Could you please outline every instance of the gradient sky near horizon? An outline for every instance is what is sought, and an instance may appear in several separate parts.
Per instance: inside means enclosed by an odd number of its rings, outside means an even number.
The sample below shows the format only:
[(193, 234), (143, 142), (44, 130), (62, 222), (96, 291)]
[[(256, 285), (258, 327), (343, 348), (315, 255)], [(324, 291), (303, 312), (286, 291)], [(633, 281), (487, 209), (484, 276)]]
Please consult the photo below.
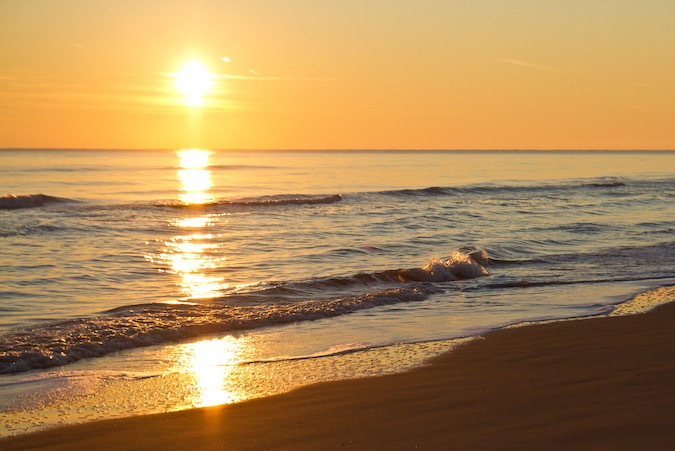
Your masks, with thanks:
[[(254, 0), (242, 1), (11, 1), (0, 1), (0, 147), (152, 148), (283, 149), (675, 149), (675, 1), (459, 1)], [(191, 61), (208, 71), (209, 85), (199, 102), (187, 102), (176, 85), (177, 75)]]

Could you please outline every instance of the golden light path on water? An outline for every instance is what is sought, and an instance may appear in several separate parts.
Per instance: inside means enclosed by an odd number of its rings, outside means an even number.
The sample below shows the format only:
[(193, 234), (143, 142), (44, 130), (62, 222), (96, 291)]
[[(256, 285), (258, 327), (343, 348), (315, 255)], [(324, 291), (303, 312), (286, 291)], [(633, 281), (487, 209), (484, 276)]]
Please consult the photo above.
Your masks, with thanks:
[[(203, 407), (233, 403), (245, 399), (277, 393), (305, 384), (333, 378), (351, 377), (355, 374), (368, 375), (391, 371), (399, 367), (394, 362), (401, 359), (401, 350), (397, 348), (392, 356), (387, 349), (354, 354), (348, 358), (336, 356), (324, 359), (311, 361), (312, 371), (308, 371), (307, 363), (304, 359), (294, 360), (266, 361), (266, 358), (287, 354), (276, 348), (285, 340), (281, 337), (266, 339), (254, 339), (246, 333), (209, 338), (172, 346), (163, 351), (160, 360), (166, 363), (170, 369), (164, 382), (174, 385), (172, 389), (173, 395), (181, 399), (178, 404), (196, 407)], [(226, 259), (221, 254), (222, 241), (214, 231), (217, 224), (222, 226), (225, 218), (221, 213), (209, 213), (199, 205), (215, 201), (211, 193), (212, 180), (209, 159), (212, 152), (200, 149), (185, 149), (177, 152), (178, 160), (176, 171), (181, 203), (189, 207), (175, 210), (182, 213), (170, 222), (178, 232), (164, 243), (163, 252), (152, 260), (168, 268), (168, 272), (179, 276), (177, 284), (182, 295), (176, 302), (204, 302), (222, 295), (230, 286), (223, 277), (214, 274)], [(353, 364), (363, 368), (363, 373), (354, 372)], [(264, 363), (240, 364), (259, 360), (262, 355)], [(411, 356), (414, 361), (422, 357), (415, 352)]]
[[(184, 295), (181, 301), (200, 299), (205, 300), (215, 298), (222, 295), (222, 291), (230, 286), (223, 278), (212, 274), (226, 258), (219, 254), (220, 246), (212, 230), (216, 223), (223, 220), (221, 215), (206, 213), (198, 206), (215, 201), (209, 190), (212, 185), (209, 161), (212, 152), (204, 149), (184, 149), (177, 152), (178, 161), (177, 174), (180, 193), (179, 197), (183, 204), (194, 208), (185, 209), (186, 214), (173, 220), (171, 225), (180, 231), (165, 243), (166, 247), (162, 260), (169, 264), (172, 272), (180, 277), (180, 291)], [(203, 407), (234, 402), (239, 397), (225, 388), (241, 345), (239, 341), (229, 336), (217, 339), (208, 339), (187, 344), (178, 348), (180, 352), (176, 362), (176, 369), (187, 376), (192, 382), (191, 404), (197, 407)]]
[(181, 184), (180, 190), (181, 192), (180, 199), (187, 204), (202, 204), (212, 202), (213, 198), (208, 191), (212, 187), (211, 176), (211, 172), (208, 168), (209, 164), (210, 151), (199, 149), (186, 149), (178, 151), (179, 163), (179, 168), (177, 171), (178, 178)]
[(219, 244), (215, 241), (216, 236), (210, 231), (217, 221), (223, 221), (220, 216), (201, 212), (197, 214), (198, 206), (214, 200), (209, 191), (212, 185), (209, 164), (210, 151), (201, 149), (185, 149), (177, 152), (178, 159), (177, 177), (180, 184), (180, 200), (187, 205), (196, 206), (187, 210), (187, 215), (173, 219), (172, 225), (178, 228), (180, 232), (164, 243), (167, 247), (162, 259), (169, 263), (172, 272), (180, 276), (181, 291), (185, 299), (205, 299), (218, 297), (229, 286), (222, 277), (212, 274), (226, 258), (219, 254)]

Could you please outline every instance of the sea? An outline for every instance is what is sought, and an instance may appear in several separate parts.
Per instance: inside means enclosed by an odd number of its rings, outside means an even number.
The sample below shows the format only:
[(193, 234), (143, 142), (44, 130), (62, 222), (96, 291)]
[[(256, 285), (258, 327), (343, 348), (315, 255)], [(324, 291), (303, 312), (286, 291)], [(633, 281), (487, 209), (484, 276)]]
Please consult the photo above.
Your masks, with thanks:
[(1, 149), (0, 158), (0, 270), (0, 437), (66, 424), (231, 403), (281, 393), (308, 383), (404, 372), (491, 330), (536, 322), (644, 311), (672, 297), (675, 280), (675, 151), (310, 151)]

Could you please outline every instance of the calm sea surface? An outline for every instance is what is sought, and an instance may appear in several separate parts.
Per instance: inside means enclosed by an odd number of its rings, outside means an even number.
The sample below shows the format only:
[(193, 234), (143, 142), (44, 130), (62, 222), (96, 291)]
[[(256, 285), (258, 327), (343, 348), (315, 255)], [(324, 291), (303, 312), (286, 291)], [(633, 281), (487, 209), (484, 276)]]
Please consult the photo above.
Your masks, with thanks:
[(639, 292), (675, 283), (675, 152), (241, 152), (189, 149), (176, 151), (0, 150), (0, 235), (0, 418), (6, 425), (0, 435), (19, 433), (55, 424), (229, 402), (269, 394), (314, 381), (400, 371), (452, 346), (452, 339), (471, 336), (493, 328), (530, 321), (604, 314)]

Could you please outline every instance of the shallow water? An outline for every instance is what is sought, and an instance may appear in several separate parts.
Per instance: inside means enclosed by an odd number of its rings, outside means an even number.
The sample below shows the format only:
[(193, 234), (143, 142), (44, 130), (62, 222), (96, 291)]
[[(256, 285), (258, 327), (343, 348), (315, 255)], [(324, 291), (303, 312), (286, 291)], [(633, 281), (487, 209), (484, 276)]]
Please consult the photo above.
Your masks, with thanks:
[[(0, 412), (13, 415), (7, 434), (64, 422), (225, 402), (287, 390), (301, 373), (306, 382), (401, 371), (453, 346), (449, 340), (520, 322), (605, 314), (637, 292), (672, 283), (675, 278), (674, 203), (675, 197), (675, 152), (499, 152), (234, 152), (193, 150), (179, 151), (0, 150), (2, 190), (13, 195), (0, 201), (0, 373)], [(212, 395), (206, 396), (194, 369), (200, 358), (208, 363), (202, 373), (211, 375)], [(91, 413), (84, 404), (111, 391), (112, 406)], [(45, 410), (45, 403), (68, 411), (35, 421), (29, 412)], [(82, 411), (53, 402), (61, 396)]]

